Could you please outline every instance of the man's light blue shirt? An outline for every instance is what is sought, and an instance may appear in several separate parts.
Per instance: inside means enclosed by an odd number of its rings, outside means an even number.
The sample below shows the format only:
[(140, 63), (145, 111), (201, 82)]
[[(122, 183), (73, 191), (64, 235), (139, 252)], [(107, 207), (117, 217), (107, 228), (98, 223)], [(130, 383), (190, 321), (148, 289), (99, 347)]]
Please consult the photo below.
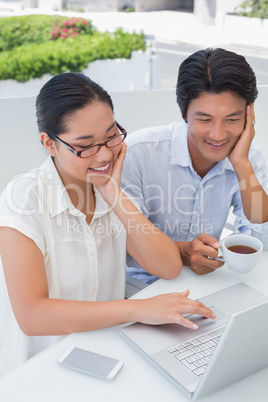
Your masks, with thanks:
[[(262, 240), (264, 247), (268, 249), (268, 222), (263, 224), (251, 224), (244, 214), (237, 177), (228, 158), (215, 164), (203, 179), (194, 170), (188, 148), (187, 139), (188, 123), (182, 122), (160, 127), (154, 127), (143, 129), (131, 134), (126, 140), (128, 146), (127, 155), (123, 167), (122, 186), (139, 204), (144, 215), (159, 228), (175, 241), (191, 241), (202, 233), (206, 233), (219, 239), (231, 208), (235, 217), (235, 231), (257, 237)], [(249, 157), (255, 173), (268, 194), (268, 167), (264, 157), (257, 145), (254, 142), (251, 146)], [(132, 275), (145, 281), (151, 281), (152, 277), (143, 270), (129, 255), (127, 265), (127, 271)]]

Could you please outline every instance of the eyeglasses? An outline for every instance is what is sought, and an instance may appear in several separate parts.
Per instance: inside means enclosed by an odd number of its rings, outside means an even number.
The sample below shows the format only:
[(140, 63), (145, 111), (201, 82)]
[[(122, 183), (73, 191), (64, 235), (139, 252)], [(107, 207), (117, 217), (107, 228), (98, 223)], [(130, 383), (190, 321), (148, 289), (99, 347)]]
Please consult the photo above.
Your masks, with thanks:
[(58, 137), (57, 136), (53, 137), (60, 143), (64, 146), (75, 155), (78, 157), (83, 158), (87, 158), (92, 156), (99, 152), (102, 146), (106, 146), (108, 148), (112, 148), (118, 145), (124, 141), (127, 135), (126, 131), (119, 123), (115, 122), (118, 129), (118, 130), (122, 133), (102, 143), (91, 146), (85, 149), (80, 151), (76, 151), (75, 149), (65, 142)]

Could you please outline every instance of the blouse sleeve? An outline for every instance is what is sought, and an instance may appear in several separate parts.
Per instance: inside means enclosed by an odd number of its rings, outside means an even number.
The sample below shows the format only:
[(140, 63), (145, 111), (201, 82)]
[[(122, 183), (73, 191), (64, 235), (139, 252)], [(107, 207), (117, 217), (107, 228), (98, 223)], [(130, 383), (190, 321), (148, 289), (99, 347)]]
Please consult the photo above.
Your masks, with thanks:
[(9, 183), (0, 198), (0, 227), (9, 227), (17, 230), (26, 236), (33, 240), (44, 256), (45, 252), (45, 244), (43, 230), (43, 211), (40, 207), (40, 200), (38, 200), (38, 196), (32, 187), (25, 185), (28, 179), (25, 178), (15, 182)]

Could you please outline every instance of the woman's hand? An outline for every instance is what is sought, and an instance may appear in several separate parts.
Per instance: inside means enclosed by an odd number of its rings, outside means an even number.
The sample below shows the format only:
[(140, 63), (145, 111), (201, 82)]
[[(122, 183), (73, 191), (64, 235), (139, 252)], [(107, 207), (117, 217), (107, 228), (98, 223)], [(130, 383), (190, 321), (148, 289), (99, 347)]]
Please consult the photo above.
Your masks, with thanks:
[(184, 292), (178, 293), (164, 294), (147, 299), (140, 300), (143, 304), (142, 308), (137, 313), (140, 317), (136, 320), (145, 324), (156, 325), (168, 323), (176, 323), (191, 329), (196, 329), (199, 327), (187, 318), (183, 318), (182, 314), (197, 314), (204, 317), (214, 319), (216, 318), (215, 314), (201, 302), (192, 300), (188, 298), (190, 290), (186, 290)]
[(252, 105), (247, 105), (246, 110), (246, 122), (244, 130), (234, 148), (230, 154), (229, 159), (233, 166), (235, 170), (239, 167), (243, 166), (249, 162), (248, 157), (250, 147), (253, 139), (255, 135), (255, 129), (254, 125), (255, 117), (254, 108), (254, 104), (250, 104)]
[(112, 175), (106, 183), (101, 185), (97, 185), (96, 187), (100, 192), (105, 201), (111, 206), (112, 205), (117, 202), (120, 192), (121, 175), (122, 173), (123, 164), (126, 154), (127, 146), (125, 142), (123, 142), (121, 148), (115, 161), (113, 167)]

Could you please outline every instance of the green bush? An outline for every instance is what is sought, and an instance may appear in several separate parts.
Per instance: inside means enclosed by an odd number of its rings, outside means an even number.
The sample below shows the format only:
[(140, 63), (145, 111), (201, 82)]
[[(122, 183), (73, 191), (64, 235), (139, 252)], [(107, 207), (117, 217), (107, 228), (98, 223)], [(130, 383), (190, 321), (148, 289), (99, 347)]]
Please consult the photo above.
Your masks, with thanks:
[(239, 15), (243, 16), (259, 18), (266, 19), (268, 18), (268, 0), (245, 0), (240, 6), (236, 7), (235, 12)]
[(123, 7), (118, 11), (123, 12), (135, 12), (135, 8), (130, 6), (125, 6)]
[(92, 61), (99, 59), (130, 58), (132, 50), (145, 50), (144, 34), (131, 34), (124, 32), (119, 28), (114, 34), (94, 32), (92, 35), (83, 35), (62, 40), (51, 41), (40, 44), (29, 44), (20, 46), (10, 51), (0, 52), (0, 80), (13, 79), (22, 82), (24, 82), (32, 78), (39, 78), (46, 73), (54, 75), (68, 71), (78, 72), (84, 69)]
[(27, 43), (43, 43), (49, 41), (52, 37), (51, 33), (53, 25), (56, 25), (62, 21), (66, 20), (66, 17), (52, 16), (40, 15), (26, 15), (28, 16), (12, 17), (0, 18), (0, 51), (11, 50), (16, 47), (20, 46)]
[(23, 82), (33, 78), (41, 78), (45, 73), (56, 74), (68, 71), (80, 72), (92, 61), (99, 59), (130, 58), (132, 50), (146, 50), (144, 34), (128, 33), (119, 28), (113, 35), (107, 32), (101, 33), (94, 29), (90, 20), (42, 15), (31, 15), (19, 17), (0, 18), (0, 80), (12, 79)]

